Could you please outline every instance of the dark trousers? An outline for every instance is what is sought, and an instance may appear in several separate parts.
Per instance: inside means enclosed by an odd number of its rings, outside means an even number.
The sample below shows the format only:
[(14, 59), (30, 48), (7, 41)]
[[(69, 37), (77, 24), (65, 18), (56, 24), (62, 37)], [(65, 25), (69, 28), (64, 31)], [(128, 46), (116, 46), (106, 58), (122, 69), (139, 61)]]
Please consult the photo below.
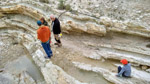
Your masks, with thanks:
[(52, 56), (52, 51), (50, 47), (50, 42), (48, 41), (44, 43), (41, 43), (43, 48), (44, 49), (46, 53), (49, 58)]
[[(122, 66), (118, 66), (118, 74), (120, 72), (122, 68), (120, 67)], [(124, 77), (128, 77), (124, 75), (125, 72), (123, 72), (122, 76)]]
[(58, 41), (55, 37), (55, 39), (57, 43), (61, 43), (60, 38)]
[(57, 43), (61, 43), (60, 39), (59, 34), (54, 34), (55, 39)]

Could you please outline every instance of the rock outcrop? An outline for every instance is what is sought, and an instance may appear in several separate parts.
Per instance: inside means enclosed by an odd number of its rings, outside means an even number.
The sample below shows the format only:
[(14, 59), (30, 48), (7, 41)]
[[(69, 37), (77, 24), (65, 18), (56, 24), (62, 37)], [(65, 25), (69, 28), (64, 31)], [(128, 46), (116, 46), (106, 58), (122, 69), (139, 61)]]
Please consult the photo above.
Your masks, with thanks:
[[(20, 44), (24, 49), (25, 54), (29, 55), (41, 72), (45, 80), (42, 84), (60, 84), (88, 84), (93, 83), (97, 84), (99, 77), (102, 77), (100, 81), (104, 81), (104, 83), (127, 84), (150, 84), (149, 78), (150, 78), (149, 72), (150, 64), (150, 57), (149, 48), (145, 45), (149, 44), (150, 31), (149, 30), (150, 25), (149, 20), (150, 15), (149, 0), (140, 1), (132, 0), (133, 1), (115, 0), (66, 0), (64, 4), (70, 4), (72, 11), (69, 11), (63, 14), (59, 19), (61, 23), (61, 27), (64, 34), (62, 39), (63, 47), (59, 48), (55, 47), (52, 43), (52, 49), (54, 53), (54, 57), (49, 60), (45, 60), (44, 57), (45, 55), (42, 49), (39, 41), (37, 41), (36, 32), (37, 28), (36, 21), (42, 17), (44, 17), (48, 22), (50, 27), (49, 15), (54, 13), (57, 17), (66, 10), (58, 10), (59, 0), (2, 0), (0, 2), (0, 36), (2, 37), (0, 41), (0, 52), (6, 52), (4, 53), (0, 53), (0, 60), (4, 58), (4, 54), (10, 52), (6, 50), (10, 47), (6, 42), (13, 45)], [(4, 70), (5, 71), (0, 72), (0, 83), (5, 84), (5, 83), (12, 84), (39, 84), (26, 70), (17, 74), (15, 73), (10, 73)], [(115, 69), (118, 65), (119, 60), (124, 59), (122, 58), (126, 58), (133, 66), (133, 71), (132, 78), (130, 79), (119, 78), (115, 76), (117, 74), (111, 69)], [(89, 71), (83, 74), (87, 76), (84, 79), (81, 75), (81, 71)], [(96, 79), (88, 81), (88, 78), (92, 77)], [(52, 42), (54, 42), (54, 38), (52, 38)], [(99, 75), (95, 75), (92, 74), (95, 73)], [(6, 39), (10, 39), (7, 42)], [(22, 52), (22, 57), (24, 54)], [(4, 50), (4, 46), (6, 49)], [(79, 75), (79, 77), (75, 75)], [(17, 46), (14, 47), (18, 48)], [(5, 64), (2, 65), (5, 66)]]

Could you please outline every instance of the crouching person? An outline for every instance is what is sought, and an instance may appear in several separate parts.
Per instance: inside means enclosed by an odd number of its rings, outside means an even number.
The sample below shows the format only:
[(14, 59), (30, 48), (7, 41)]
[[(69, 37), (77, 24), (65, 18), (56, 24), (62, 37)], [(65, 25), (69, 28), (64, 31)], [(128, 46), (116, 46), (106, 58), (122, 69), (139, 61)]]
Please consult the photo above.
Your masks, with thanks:
[(119, 66), (118, 67), (118, 72), (117, 76), (120, 77), (120, 76), (125, 77), (131, 77), (131, 64), (129, 63), (128, 62), (126, 59), (122, 59), (120, 62), (124, 65), (123, 67)]
[(52, 54), (53, 56), (52, 51), (50, 47), (50, 39), (51, 33), (49, 28), (47, 27), (49, 26), (45, 26), (41, 24), (43, 23), (39, 20), (38, 22), (37, 20), (37, 23), (39, 27), (37, 31), (37, 36), (38, 38), (41, 42), (42, 46), (45, 51), (47, 55), (48, 56), (44, 58), (51, 58)]

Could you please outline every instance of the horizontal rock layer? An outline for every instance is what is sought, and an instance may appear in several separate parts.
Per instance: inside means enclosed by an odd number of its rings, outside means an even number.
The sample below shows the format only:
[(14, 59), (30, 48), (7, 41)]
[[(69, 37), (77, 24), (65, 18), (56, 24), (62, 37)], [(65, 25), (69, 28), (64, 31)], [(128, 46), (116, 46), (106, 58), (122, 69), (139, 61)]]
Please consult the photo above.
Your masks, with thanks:
[[(40, 46), (40, 42), (36, 40), (36, 30), (38, 27), (35, 22), (42, 17), (45, 17), (47, 21), (51, 24), (49, 20), (49, 15), (53, 13), (57, 16), (64, 11), (60, 10), (57, 10), (57, 7), (52, 3), (58, 4), (58, 1), (54, 0), (56, 1), (50, 0), (52, 1), (45, 0), (48, 4), (39, 2), (39, 0), (23, 0), (11, 1), (7, 0), (9, 1), (1, 1), (0, 8), (0, 32), (1, 36), (8, 36), (14, 37), (15, 40), (24, 46), (40, 69), (44, 77), (47, 84), (86, 84), (79, 81), (69, 75), (65, 72), (59, 66), (55, 65), (50, 61), (48, 61), (44, 59), (44, 55), (42, 51)], [(102, 36), (106, 36), (107, 35), (111, 32), (118, 32), (136, 35), (146, 37), (150, 37), (149, 24), (145, 18), (149, 17), (149, 9), (141, 14), (135, 15), (138, 11), (134, 12), (130, 10), (126, 13), (124, 13), (128, 15), (126, 16), (119, 16), (122, 14), (118, 14), (118, 17), (114, 18), (107, 15), (103, 14), (99, 11), (99, 13), (94, 13), (94, 11), (100, 6), (95, 5), (95, 6), (91, 5), (91, 4), (97, 4), (95, 0), (93, 1), (87, 1), (80, 9), (79, 5), (83, 3), (83, 1), (74, 5), (72, 4), (76, 1), (74, 0), (69, 4), (71, 4), (73, 9), (74, 7), (78, 14), (74, 14), (69, 12), (67, 12), (60, 17), (61, 25), (63, 32), (68, 33), (86, 33), (94, 35)], [(87, 57), (94, 59), (99, 59), (103, 58), (108, 59), (106, 58), (119, 60), (123, 58), (129, 59), (130, 62), (135, 63), (138, 65), (142, 65), (142, 67), (144, 67), (143, 65), (149, 66), (149, 49), (141, 47), (140, 46), (136, 47), (131, 46), (131, 48), (127, 47), (123, 45), (115, 45), (110, 43), (112, 42), (105, 44), (96, 44), (85, 42), (82, 43), (88, 46), (91, 46), (100, 48), (106, 48), (108, 49), (103, 49), (96, 52), (90, 53)], [(135, 73), (133, 78), (132, 80), (128, 80), (127, 83), (124, 81), (126, 80), (119, 79), (115, 77), (115, 73), (111, 73), (111, 71), (96, 67), (92, 67), (88, 65), (82, 63), (78, 63), (74, 62), (75, 66), (81, 69), (103, 74), (104, 78), (114, 83), (119, 84), (127, 84), (131, 84), (135, 83), (136, 80), (141, 80), (138, 82), (149, 83), (147, 79), (149, 76), (148, 74), (147, 76), (146, 80), (142, 79), (139, 78), (143, 78), (140, 76), (135, 76), (139, 74)], [(120, 11), (123, 13), (123, 10), (122, 10), (118, 7), (115, 8), (112, 4), (112, 8), (106, 3), (112, 0), (107, 0), (103, 2), (100, 1), (102, 0), (97, 0), (100, 2), (106, 4), (103, 4), (105, 9), (108, 10), (108, 9)], [(34, 80), (30, 79), (31, 78), (27, 75), (22, 76), (28, 76), (29, 80), (27, 80), (28, 84), (29, 82), (33, 82), (30, 84), (34, 84)], [(120, 53), (120, 51), (130, 52), (132, 53), (136, 53), (136, 55), (129, 54), (125, 53)], [(94, 10), (85, 10), (83, 9), (88, 9), (92, 6), (96, 9)], [(88, 3), (91, 6), (88, 8), (86, 8)], [(117, 0), (114, 0), (113, 4), (116, 4)], [(121, 17), (126, 20), (117, 19)], [(66, 2), (67, 4), (71, 1), (67, 0)], [(140, 21), (137, 21), (138, 17), (140, 17)], [(24, 82), (24, 78), (21, 78), (22, 82)], [(138, 6), (134, 3), (134, 7)], [(131, 16), (128, 12), (132, 12)], [(96, 15), (96, 17), (92, 17), (92, 15)], [(149, 68), (145, 71), (149, 72)], [(145, 73), (147, 74), (146, 72), (141, 72), (142, 74)], [(78, 2), (81, 0), (75, 0)], [(103, 13), (109, 13), (103, 11)], [(0, 43), (1, 46), (3, 44), (1, 43)], [(120, 1), (117, 3), (121, 3)], [(141, 8), (142, 10), (145, 8)], [(113, 51), (109, 51), (109, 49), (111, 50)], [(108, 8), (106, 8), (107, 6), (108, 5)], [(126, 12), (125, 9), (124, 12)], [(139, 13), (141, 13), (140, 10)], [(130, 43), (125, 43), (128, 44)]]

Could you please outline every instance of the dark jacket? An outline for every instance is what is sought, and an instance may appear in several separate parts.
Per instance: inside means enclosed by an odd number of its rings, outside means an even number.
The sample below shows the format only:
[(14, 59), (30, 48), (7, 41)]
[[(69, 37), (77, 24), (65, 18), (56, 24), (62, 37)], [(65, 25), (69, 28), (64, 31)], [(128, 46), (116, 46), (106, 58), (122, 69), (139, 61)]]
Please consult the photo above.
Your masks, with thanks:
[(48, 26), (48, 24), (45, 20), (43, 23), (43, 25)]
[(52, 29), (53, 33), (56, 34), (60, 34), (61, 32), (60, 23), (58, 19), (56, 17), (55, 20), (51, 23), (53, 24)]

